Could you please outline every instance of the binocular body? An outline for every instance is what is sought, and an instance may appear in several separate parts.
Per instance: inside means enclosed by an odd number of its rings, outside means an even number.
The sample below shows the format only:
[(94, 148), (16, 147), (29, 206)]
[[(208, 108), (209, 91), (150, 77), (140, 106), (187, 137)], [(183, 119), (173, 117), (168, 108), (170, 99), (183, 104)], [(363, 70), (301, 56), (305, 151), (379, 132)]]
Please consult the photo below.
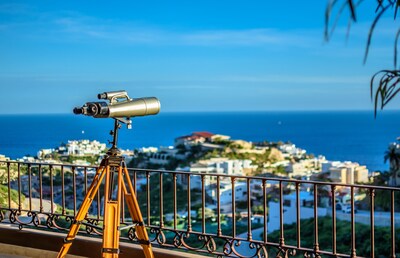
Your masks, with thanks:
[(160, 109), (160, 103), (158, 99), (154, 97), (146, 97), (142, 98), (130, 99), (125, 91), (115, 91), (111, 92), (105, 92), (97, 95), (99, 99), (108, 99), (110, 103), (104, 101), (92, 102), (88, 102), (81, 107), (74, 108), (73, 112), (76, 114), (81, 114), (98, 118), (128, 118), (137, 116), (141, 116), (154, 115), (159, 113)]

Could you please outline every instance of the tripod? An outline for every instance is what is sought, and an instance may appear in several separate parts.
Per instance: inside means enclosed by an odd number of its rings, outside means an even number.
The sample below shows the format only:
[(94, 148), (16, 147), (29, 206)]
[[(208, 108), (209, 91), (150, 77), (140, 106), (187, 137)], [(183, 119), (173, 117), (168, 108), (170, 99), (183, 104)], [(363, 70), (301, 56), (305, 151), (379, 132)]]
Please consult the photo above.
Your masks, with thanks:
[[(115, 119), (114, 131), (112, 131), (113, 137), (112, 147), (108, 151), (97, 170), (90, 187), (72, 224), (69, 232), (57, 257), (60, 258), (65, 257), (82, 224), (87, 225), (84, 221), (93, 200), (98, 190), (101, 183), (105, 176), (104, 195), (104, 217), (102, 245), (102, 257), (109, 258), (117, 258), (119, 254), (120, 219), (122, 200), (122, 194), (124, 195), (124, 199), (128, 205), (128, 209), (134, 224), (123, 228), (129, 228), (135, 226), (135, 231), (146, 258), (154, 258), (153, 253), (146, 229), (144, 225), (143, 220), (139, 206), (128, 172), (124, 159), (121, 155), (116, 145), (118, 136), (118, 129), (120, 128), (119, 119)], [(115, 180), (114, 175), (116, 174), (117, 188), (114, 188)]]

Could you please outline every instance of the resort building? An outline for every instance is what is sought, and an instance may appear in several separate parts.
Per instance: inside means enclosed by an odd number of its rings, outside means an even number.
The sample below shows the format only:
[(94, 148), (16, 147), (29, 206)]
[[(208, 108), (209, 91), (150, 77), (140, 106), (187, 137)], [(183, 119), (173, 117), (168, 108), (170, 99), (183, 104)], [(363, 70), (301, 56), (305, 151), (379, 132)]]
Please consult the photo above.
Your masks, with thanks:
[(149, 157), (149, 162), (153, 164), (163, 165), (167, 165), (169, 163), (170, 159), (175, 157), (177, 154), (178, 150), (176, 149), (172, 146), (167, 146), (169, 147), (160, 147), (160, 149), (156, 152), (149, 152), (147, 153)]
[[(369, 172), (366, 166), (362, 166), (355, 162), (345, 161), (347, 162), (331, 162), (331, 166), (329, 167), (328, 171), (322, 171), (325, 172), (329, 172), (329, 178), (335, 182), (343, 183), (345, 184), (349, 184), (362, 183), (369, 182), (368, 173)], [(326, 168), (328, 166), (325, 166), (325, 170)]]
[[(227, 158), (213, 158), (206, 160), (202, 160), (198, 162), (191, 165), (187, 169), (187, 173), (195, 173), (200, 175), (193, 175), (191, 178), (191, 189), (201, 189), (202, 185), (202, 179), (201, 174), (214, 174), (239, 175), (245, 175), (257, 169), (257, 165), (252, 165), (252, 160), (231, 160)], [(208, 177), (204, 177), (204, 185), (207, 186), (214, 184), (216, 184), (216, 177), (206, 176)], [(178, 182), (183, 185), (187, 185), (187, 181), (185, 176), (178, 177)], [(229, 181), (224, 182), (226, 183), (230, 183), (229, 178), (225, 179)], [(221, 181), (225, 181), (223, 177)]]

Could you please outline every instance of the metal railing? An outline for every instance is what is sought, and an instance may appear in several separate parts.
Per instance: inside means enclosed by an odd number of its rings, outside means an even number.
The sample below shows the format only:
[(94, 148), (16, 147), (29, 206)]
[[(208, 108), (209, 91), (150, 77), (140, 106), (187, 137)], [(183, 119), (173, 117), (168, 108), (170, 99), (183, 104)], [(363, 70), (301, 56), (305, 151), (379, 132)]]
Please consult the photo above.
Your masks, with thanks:
[[(219, 257), (284, 257), (293, 256), (314, 257), (396, 257), (400, 251), (399, 245), (400, 237), (399, 188), (367, 185), (353, 185), (329, 182), (292, 180), (284, 178), (255, 177), (219, 174), (198, 174), (181, 171), (173, 171), (138, 169), (128, 169), (150, 237), (154, 245), (187, 250)], [(0, 189), (0, 222), (17, 224), (21, 229), (25, 227), (41, 228), (66, 232), (71, 225), (92, 180), (96, 167), (60, 164), (26, 163), (11, 161), (0, 161), (0, 178), (3, 182)], [(103, 190), (101, 186), (89, 210), (85, 225), (81, 227), (81, 234), (101, 235)], [(137, 242), (133, 226), (120, 233), (123, 240)], [(130, 220), (128, 210), (123, 205), (122, 210), (121, 223), (129, 224)]]

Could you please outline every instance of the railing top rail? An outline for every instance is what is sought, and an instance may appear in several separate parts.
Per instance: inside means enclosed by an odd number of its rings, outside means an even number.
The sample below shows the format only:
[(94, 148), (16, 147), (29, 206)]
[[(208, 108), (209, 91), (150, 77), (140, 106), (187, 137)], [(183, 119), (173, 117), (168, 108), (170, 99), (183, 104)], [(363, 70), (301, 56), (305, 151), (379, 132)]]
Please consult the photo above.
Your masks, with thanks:
[[(230, 175), (218, 173), (207, 173), (206, 175), (208, 176), (225, 177), (229, 177), (237, 179), (246, 179), (259, 180), (283, 182), (293, 183), (306, 184), (312, 184), (332, 186), (332, 185), (337, 186), (349, 187), (362, 188), (374, 189), (383, 190), (389, 190), (400, 191), (400, 188), (395, 187), (381, 186), (370, 185), (354, 184), (348, 184), (332, 182), (317, 181), (311, 180), (301, 180), (284, 178), (276, 177), (252, 176), (234, 175)], [(193, 175), (197, 175), (200, 176), (205, 174), (201, 173), (193, 172), (181, 171), (161, 170), (149, 169), (129, 168), (129, 170), (132, 170), (145, 172), (150, 171), (148, 172), (169, 173), (182, 174), (186, 175), (189, 173)]]
[[(322, 185), (329, 186), (334, 186), (351, 187), (368, 189), (400, 191), (400, 188), (395, 187), (383, 186), (370, 185), (358, 184), (347, 184), (336, 182), (329, 182), (310, 180), (304, 180), (292, 179), (277, 177), (252, 176), (236, 175), (230, 175), (218, 173), (207, 173), (206, 176), (224, 177), (247, 180), (249, 179), (253, 180), (270, 181), (293, 183), (306, 184)], [(91, 165), (85, 165), (66, 163), (57, 163), (35, 162), (28, 162), (8, 160), (9, 161), (0, 161), (0, 163), (9, 163), (30, 165), (59, 166), (65, 166), (89, 168), (96, 168), (99, 166)], [(192, 172), (184, 171), (178, 171), (168, 170), (152, 169), (132, 168), (128, 168), (129, 171), (151, 172), (156, 173), (171, 173), (185, 175), (191, 174), (196, 176), (206, 175), (203, 173)]]

